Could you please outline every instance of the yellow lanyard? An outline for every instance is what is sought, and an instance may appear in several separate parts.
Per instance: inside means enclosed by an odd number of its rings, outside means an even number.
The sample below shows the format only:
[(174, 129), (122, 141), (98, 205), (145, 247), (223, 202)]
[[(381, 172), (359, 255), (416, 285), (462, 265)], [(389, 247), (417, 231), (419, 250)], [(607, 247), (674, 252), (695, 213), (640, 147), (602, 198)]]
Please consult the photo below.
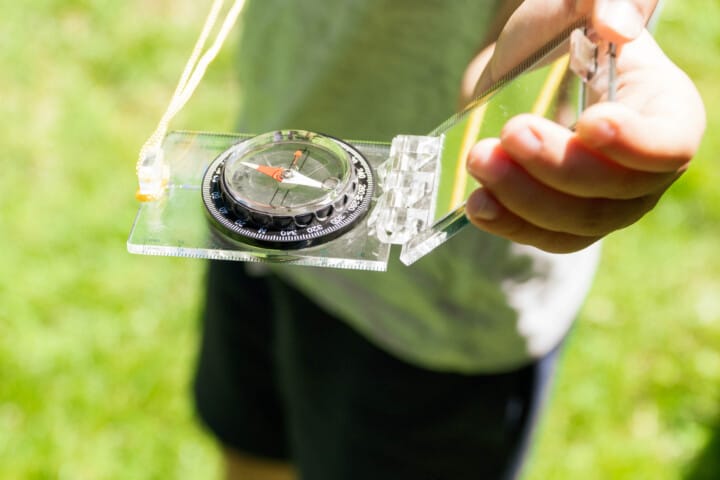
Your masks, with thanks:
[(208, 39), (216, 24), (225, 0), (214, 0), (202, 30), (171, 99), (155, 130), (142, 147), (140, 151), (136, 169), (139, 184), (139, 188), (136, 196), (139, 201), (152, 201), (159, 197), (168, 181), (169, 169), (164, 161), (161, 146), (168, 129), (170, 122), (189, 100), (203, 77), (210, 63), (214, 60), (234, 25), (245, 3), (245, 0), (236, 0), (228, 11), (222, 24), (211, 46), (203, 52)]

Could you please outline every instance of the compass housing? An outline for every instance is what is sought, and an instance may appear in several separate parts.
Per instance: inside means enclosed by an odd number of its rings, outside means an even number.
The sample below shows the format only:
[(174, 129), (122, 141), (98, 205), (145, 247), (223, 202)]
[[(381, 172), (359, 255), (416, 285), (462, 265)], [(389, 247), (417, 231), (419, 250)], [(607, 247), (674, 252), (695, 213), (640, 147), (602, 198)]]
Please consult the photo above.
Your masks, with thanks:
[(315, 246), (336, 238), (350, 229), (368, 213), (375, 186), (372, 169), (366, 159), (355, 148), (335, 138), (312, 132), (296, 130), (281, 130), (263, 134), (233, 145), (211, 163), (203, 179), (202, 186), (203, 201), (211, 221), (223, 235), (237, 241), (263, 247), (286, 250)]

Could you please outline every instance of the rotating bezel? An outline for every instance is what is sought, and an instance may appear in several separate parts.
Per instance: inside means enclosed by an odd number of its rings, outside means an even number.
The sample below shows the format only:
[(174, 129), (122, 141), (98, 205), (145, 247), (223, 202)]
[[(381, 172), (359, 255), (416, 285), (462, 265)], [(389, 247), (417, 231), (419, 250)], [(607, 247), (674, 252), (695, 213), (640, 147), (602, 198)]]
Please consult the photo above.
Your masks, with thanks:
[(350, 230), (364, 218), (370, 208), (375, 188), (373, 173), (369, 163), (354, 147), (335, 138), (309, 132), (281, 131), (272, 133), (277, 144), (279, 135), (283, 138), (291, 137), (294, 142), (306, 135), (310, 138), (328, 140), (341, 149), (352, 173), (346, 180), (348, 184), (340, 190), (343, 194), (329, 202), (320, 202), (316, 205), (305, 205), (302, 209), (288, 208), (284, 213), (281, 209), (273, 213), (253, 207), (257, 203), (250, 199), (238, 198), (237, 193), (229, 194), (223, 187), (223, 176), (226, 163), (237, 150), (237, 144), (221, 154), (210, 164), (203, 178), (201, 189), (203, 201), (210, 220), (219, 232), (230, 239), (259, 247), (284, 250), (306, 248), (319, 245), (337, 238)]

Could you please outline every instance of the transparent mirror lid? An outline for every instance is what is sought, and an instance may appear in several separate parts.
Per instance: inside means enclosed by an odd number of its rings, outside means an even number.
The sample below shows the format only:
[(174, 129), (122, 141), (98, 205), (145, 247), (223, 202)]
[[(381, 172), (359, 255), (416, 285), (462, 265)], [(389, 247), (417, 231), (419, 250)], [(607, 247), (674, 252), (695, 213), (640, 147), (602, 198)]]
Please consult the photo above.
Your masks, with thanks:
[[(530, 113), (548, 118), (569, 128), (575, 123), (584, 103), (584, 84), (570, 67), (570, 34), (578, 29), (576, 23), (523, 61), (479, 95), (463, 110), (450, 118), (431, 132), (431, 136), (444, 136), (437, 186), (435, 213), (430, 226), (416, 234), (403, 245), (400, 256), (402, 262), (408, 266), (426, 255), (470, 224), (465, 214), (465, 203), (470, 193), (481, 186), (466, 171), (466, 158), (473, 145), (483, 138), (499, 137), (503, 127), (510, 118), (522, 113)], [(595, 62), (596, 52), (577, 51), (574, 55), (584, 54), (590, 58), (576, 59), (575, 63), (587, 68), (588, 62)], [(583, 71), (583, 80), (587, 80), (587, 72)]]

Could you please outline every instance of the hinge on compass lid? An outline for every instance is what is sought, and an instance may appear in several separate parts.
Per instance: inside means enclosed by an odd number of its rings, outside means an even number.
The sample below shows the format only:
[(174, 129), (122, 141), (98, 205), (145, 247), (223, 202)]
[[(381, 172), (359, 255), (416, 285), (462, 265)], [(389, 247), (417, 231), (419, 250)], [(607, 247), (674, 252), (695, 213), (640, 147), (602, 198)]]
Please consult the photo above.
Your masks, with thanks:
[[(601, 52), (601, 46), (591, 38), (595, 34), (590, 30), (578, 27), (570, 34), (570, 58), (569, 67), (582, 81), (580, 106), (581, 111), (588, 107), (589, 101), (587, 87), (598, 93), (607, 90), (607, 101), (614, 101), (616, 93), (616, 57), (617, 51), (614, 43), (606, 43), (601, 45), (607, 51)], [(598, 81), (604, 83), (599, 85)]]
[(399, 135), (393, 139), (388, 159), (377, 168), (380, 186), (382, 190), (369, 220), (369, 225), (379, 239), (384, 243), (403, 244), (432, 223), (434, 216), (444, 136), (421, 136)]

